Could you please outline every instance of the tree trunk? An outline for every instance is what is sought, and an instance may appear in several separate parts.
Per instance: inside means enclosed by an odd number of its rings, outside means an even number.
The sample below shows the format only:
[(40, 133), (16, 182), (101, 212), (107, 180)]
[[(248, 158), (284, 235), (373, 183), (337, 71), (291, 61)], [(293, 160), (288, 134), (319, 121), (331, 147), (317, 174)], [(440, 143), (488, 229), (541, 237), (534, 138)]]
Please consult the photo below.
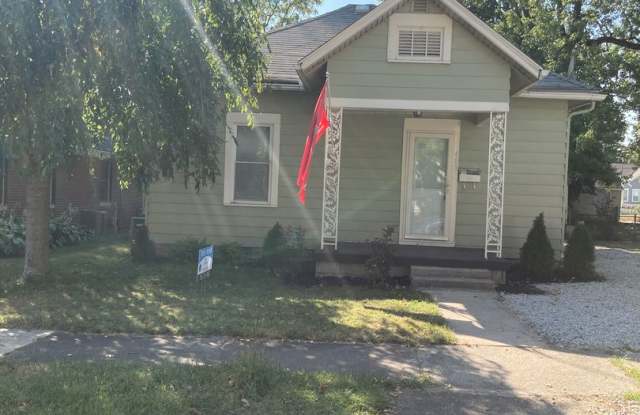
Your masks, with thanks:
[(23, 276), (24, 282), (35, 276), (40, 276), (48, 273), (49, 247), (49, 187), (50, 181), (48, 176), (33, 175), (28, 177), (26, 181), (26, 202), (24, 211), (25, 231), (26, 236), (25, 247), (25, 256)]

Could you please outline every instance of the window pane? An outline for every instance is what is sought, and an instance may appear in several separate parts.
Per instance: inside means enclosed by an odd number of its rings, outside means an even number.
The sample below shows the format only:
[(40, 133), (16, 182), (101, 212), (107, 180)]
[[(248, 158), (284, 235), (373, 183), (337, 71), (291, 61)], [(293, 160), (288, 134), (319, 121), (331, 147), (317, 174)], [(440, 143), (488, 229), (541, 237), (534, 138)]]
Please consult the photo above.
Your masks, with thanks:
[(246, 163), (236, 162), (234, 200), (251, 201), (255, 201), (268, 202), (269, 177), (269, 165), (262, 163)]
[(252, 129), (247, 126), (237, 126), (237, 145), (236, 160), (240, 161), (257, 162), (255, 161), (266, 162), (270, 161), (269, 160), (270, 127), (260, 126)]

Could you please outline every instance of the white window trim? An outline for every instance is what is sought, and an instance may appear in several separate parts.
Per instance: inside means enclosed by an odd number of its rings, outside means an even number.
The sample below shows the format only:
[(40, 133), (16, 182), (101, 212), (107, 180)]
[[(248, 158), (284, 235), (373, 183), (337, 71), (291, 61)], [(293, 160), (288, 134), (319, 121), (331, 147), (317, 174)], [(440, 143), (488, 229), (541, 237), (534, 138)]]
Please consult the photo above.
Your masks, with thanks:
[[(441, 246), (455, 246), (457, 194), (460, 133), (460, 121), (453, 119), (433, 119), (411, 118), (405, 119), (403, 131), (403, 154), (401, 184), (401, 202), (399, 236), (399, 244), (406, 245)], [(448, 158), (448, 168), (447, 175), (449, 179), (446, 204), (447, 214), (445, 228), (445, 236), (441, 238), (431, 238), (425, 239), (407, 238), (406, 231), (407, 187), (410, 181), (409, 172), (409, 163), (411, 134), (416, 133), (443, 134), (451, 139)]]
[(270, 127), (270, 148), (271, 146), (270, 158), (268, 200), (266, 202), (239, 200), (234, 200), (236, 155), (236, 146), (234, 138), (237, 134), (237, 126), (249, 126), (247, 114), (241, 113), (233, 112), (227, 114), (226, 120), (227, 126), (226, 131), (225, 154), (224, 181), (224, 205), (233, 206), (272, 207), (277, 207), (278, 203), (279, 149), (280, 151), (280, 132), (281, 118), (280, 114), (256, 113), (252, 114), (253, 122), (253, 127)]
[[(389, 62), (435, 63), (444, 64), (449, 64), (451, 60), (452, 28), (452, 21), (450, 17), (440, 14), (424, 14), (402, 13), (397, 13), (390, 16), (389, 23), (387, 58)], [(443, 30), (442, 49), (441, 57), (399, 56), (398, 46), (399, 38), (399, 31), (405, 28), (415, 30)]]
[(631, 203), (639, 203), (640, 201), (640, 189), (632, 189), (631, 192)]
[(626, 188), (624, 189), (623, 190), (623, 195), (622, 200), (624, 203), (628, 203), (629, 202), (630, 190), (631, 189)]

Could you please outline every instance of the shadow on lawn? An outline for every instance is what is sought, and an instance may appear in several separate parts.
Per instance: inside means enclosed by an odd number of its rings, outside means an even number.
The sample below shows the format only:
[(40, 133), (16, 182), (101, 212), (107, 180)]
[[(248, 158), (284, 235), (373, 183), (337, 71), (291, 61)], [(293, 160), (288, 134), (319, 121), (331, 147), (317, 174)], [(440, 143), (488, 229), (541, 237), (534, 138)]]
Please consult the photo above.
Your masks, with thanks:
[[(52, 257), (52, 275), (21, 287), (11, 287), (0, 300), (0, 327), (56, 329), (73, 332), (213, 335), (220, 334), (248, 338), (283, 338), (334, 341), (392, 342), (410, 344), (440, 343), (452, 340), (443, 321), (435, 316), (438, 308), (422, 301), (430, 299), (426, 295), (408, 290), (389, 291), (347, 287), (316, 287), (306, 288), (286, 286), (267, 272), (258, 269), (218, 266), (206, 286), (194, 280), (192, 266), (162, 261), (152, 264), (138, 264), (131, 262), (125, 244), (109, 244), (62, 252)], [(404, 314), (393, 307), (404, 307), (406, 301), (414, 301), (424, 305), (424, 310)], [(15, 276), (19, 274), (19, 266), (14, 266)]]

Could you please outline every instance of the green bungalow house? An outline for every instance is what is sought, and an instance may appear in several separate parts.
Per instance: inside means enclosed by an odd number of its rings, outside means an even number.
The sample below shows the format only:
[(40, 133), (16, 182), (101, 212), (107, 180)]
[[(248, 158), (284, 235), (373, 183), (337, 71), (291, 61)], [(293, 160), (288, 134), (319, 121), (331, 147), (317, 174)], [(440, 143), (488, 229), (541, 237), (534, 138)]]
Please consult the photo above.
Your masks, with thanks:
[[(561, 254), (567, 210), (568, 126), (573, 115), (589, 111), (606, 96), (574, 80), (547, 71), (454, 0), (386, 0), (379, 5), (349, 5), (323, 15), (271, 32), (268, 36), (269, 50), (268, 85), (260, 97), (253, 130), (247, 126), (247, 118), (241, 113), (228, 113), (223, 175), (213, 185), (198, 192), (185, 188), (181, 179), (152, 184), (144, 205), (151, 239), (161, 246), (189, 237), (205, 238), (213, 243), (238, 242), (247, 246), (260, 246), (267, 232), (276, 223), (304, 227), (310, 247), (322, 248), (341, 263), (361, 261), (367, 250), (365, 242), (378, 235), (387, 224), (397, 228), (398, 255), (406, 265), (494, 269), (506, 258), (516, 258), (536, 215), (544, 211), (548, 232), (558, 258)], [(327, 75), (329, 79), (332, 127), (314, 154), (305, 207), (297, 200), (296, 175), (316, 99)]]

